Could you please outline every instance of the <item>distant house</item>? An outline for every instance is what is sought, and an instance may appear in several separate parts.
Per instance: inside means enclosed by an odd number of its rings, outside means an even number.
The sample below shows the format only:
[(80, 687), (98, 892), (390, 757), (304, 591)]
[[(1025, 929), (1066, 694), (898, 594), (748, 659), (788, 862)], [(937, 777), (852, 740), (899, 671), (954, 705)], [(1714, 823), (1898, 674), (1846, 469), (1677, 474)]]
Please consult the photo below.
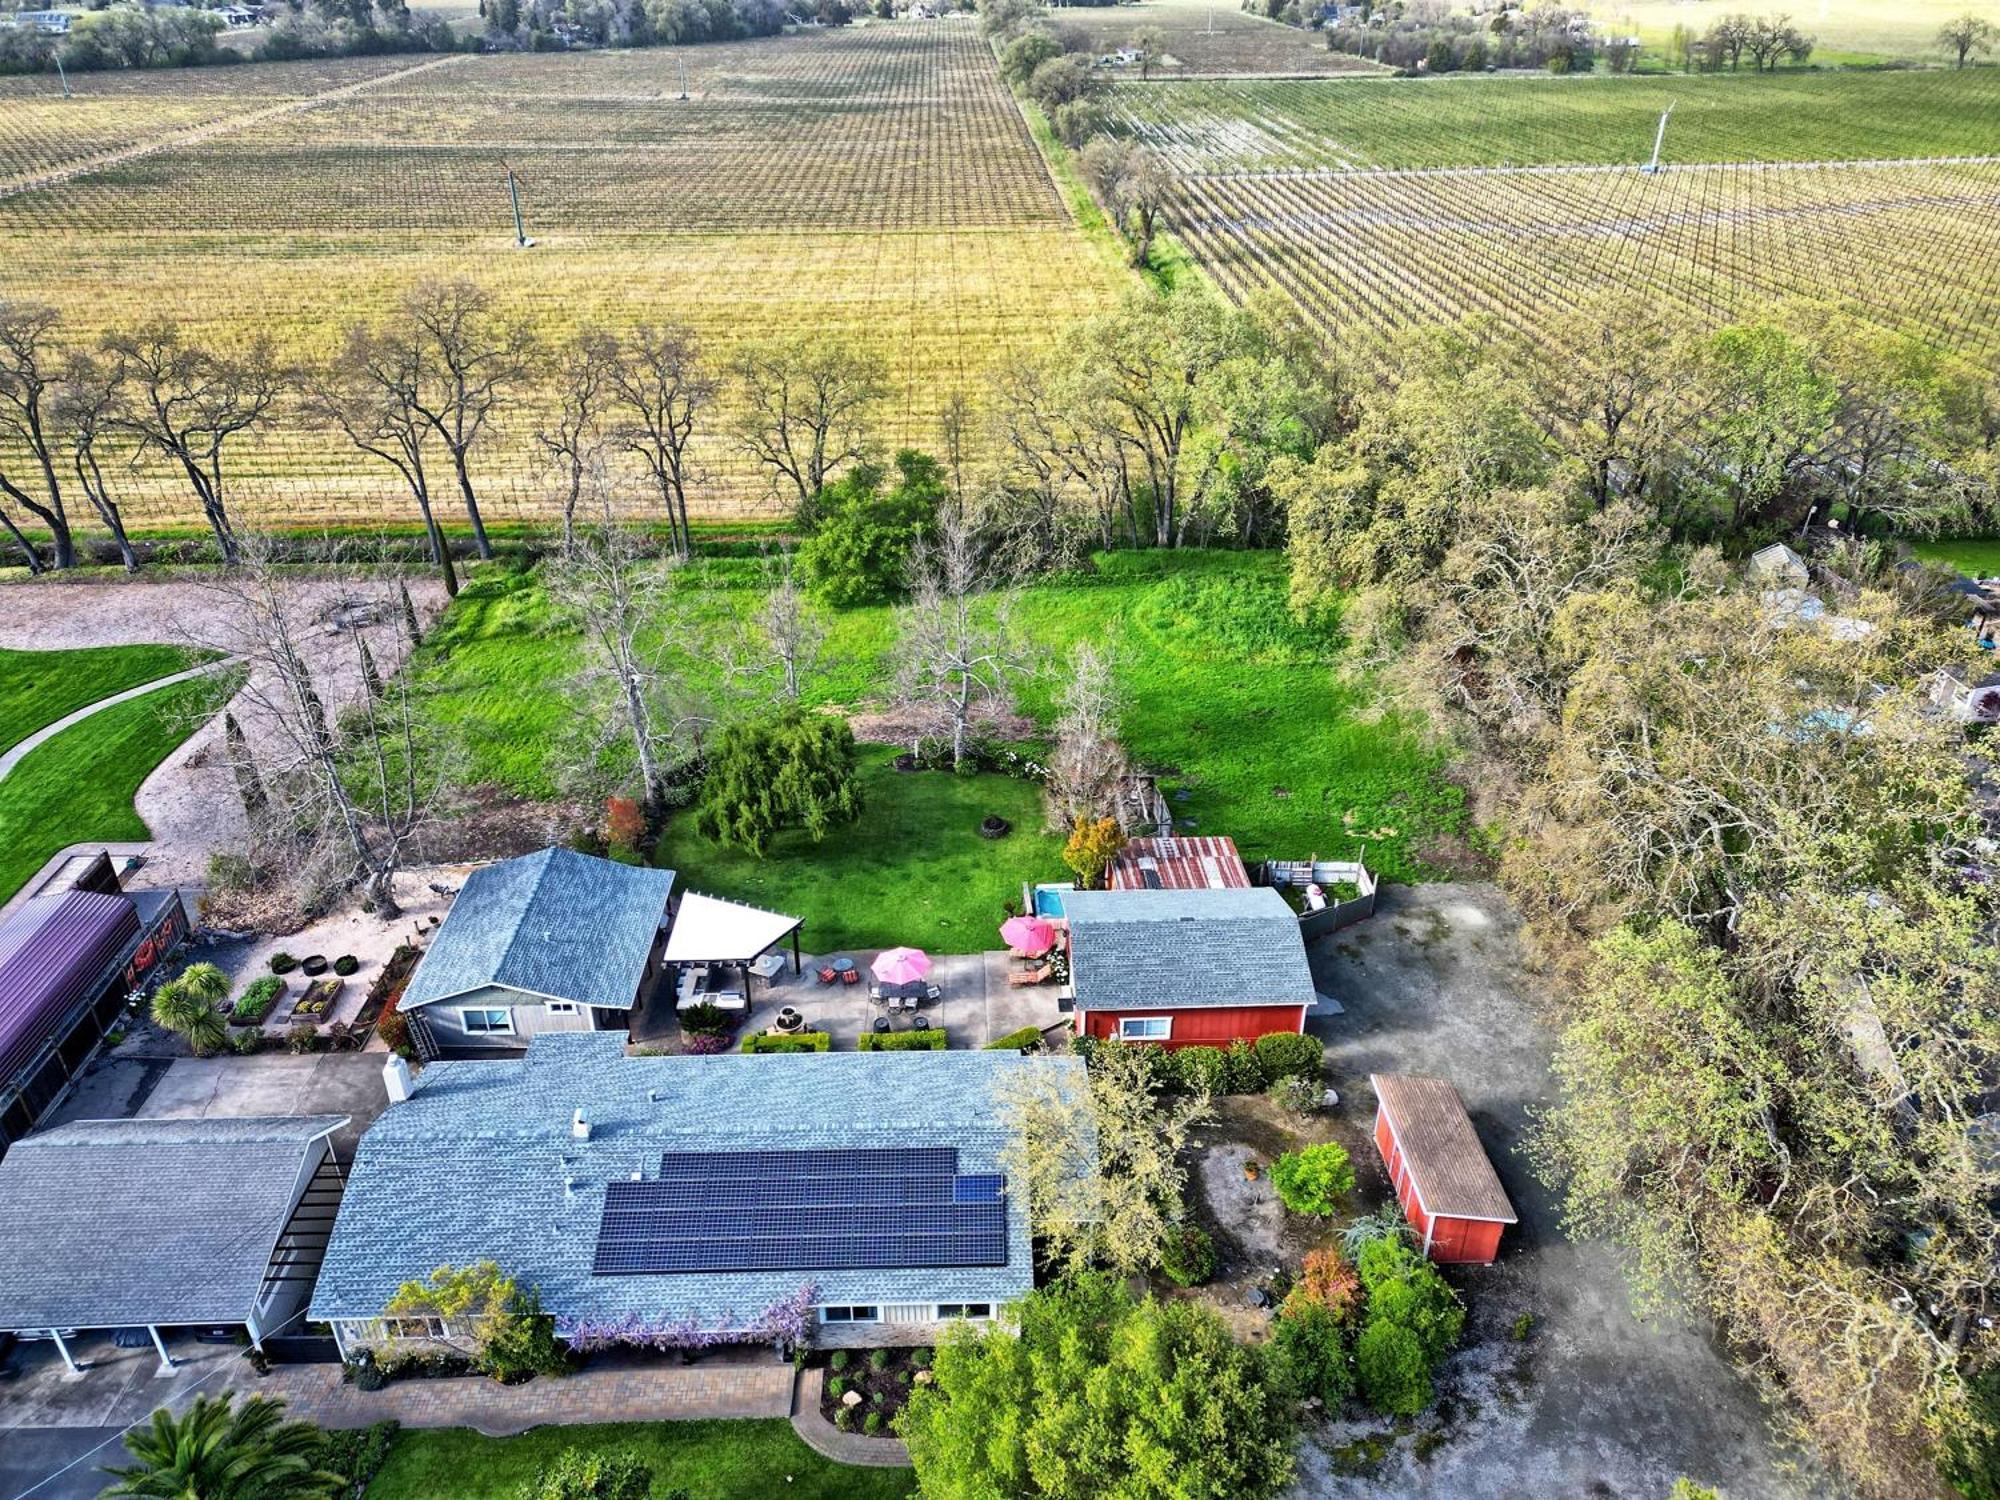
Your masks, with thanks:
[(296, 1332), (341, 1192), (329, 1142), (345, 1116), (98, 1120), (70, 1124), (19, 1140), (0, 1164), (0, 1330), (53, 1337), (72, 1371), (78, 1368), (72, 1336), (80, 1330), (147, 1329), (166, 1373), (172, 1364), (166, 1334), (181, 1329), (242, 1331), (259, 1346), (267, 1336)]
[(1297, 916), (1276, 889), (1227, 887), (1215, 889), (1129, 889), (1063, 892), (1062, 905), (1067, 921), (1070, 972), (1078, 1035), (1155, 1043), (1172, 1048), (1199, 1044), (1220, 1045), (1273, 1032), (1303, 1032), (1305, 1013), (1318, 1003)]
[(383, 1308), (401, 1284), (439, 1267), (489, 1260), (538, 1293), (564, 1338), (642, 1341), (672, 1329), (699, 1330), (721, 1342), (781, 1342), (786, 1308), (810, 1321), (818, 1345), (932, 1343), (950, 1322), (988, 1319), (1034, 1285), (1027, 1194), (1012, 1190), (1001, 1161), (1008, 1134), (1000, 1089), (1025, 1068), (1080, 1086), (1081, 1061), (992, 1051), (628, 1057), (615, 1035), (544, 1035), (517, 1061), (433, 1063), (361, 1139), (310, 1310), (332, 1326), (343, 1352), (395, 1340), (460, 1338), (470, 1330), (439, 1321), (382, 1319)]
[(73, 18), (68, 12), (51, 10), (17, 11), (9, 15), (0, 15), (0, 25), (26, 27), (46, 34), (57, 35), (67, 34), (71, 29)]
[(1517, 1215), (1480, 1142), (1455, 1087), (1443, 1079), (1397, 1075), (1372, 1075), (1370, 1082), (1379, 1100), (1373, 1136), (1401, 1205), (1427, 1256), (1437, 1262), (1487, 1264), (1496, 1259), (1504, 1227), (1518, 1222)]
[(470, 875), (403, 993), (398, 1008), (412, 1017), (412, 1037), (426, 1057), (472, 1052), (518, 1052), (539, 1032), (626, 1030), (632, 1011), (648, 997), (660, 974), (660, 950), (674, 872), (638, 867), (552, 847), (535, 854), (486, 866)]
[(1165, 836), (1129, 839), (1107, 874), (1107, 886), (1112, 889), (1201, 889), (1248, 888), (1252, 882), (1232, 839), (1221, 836)]

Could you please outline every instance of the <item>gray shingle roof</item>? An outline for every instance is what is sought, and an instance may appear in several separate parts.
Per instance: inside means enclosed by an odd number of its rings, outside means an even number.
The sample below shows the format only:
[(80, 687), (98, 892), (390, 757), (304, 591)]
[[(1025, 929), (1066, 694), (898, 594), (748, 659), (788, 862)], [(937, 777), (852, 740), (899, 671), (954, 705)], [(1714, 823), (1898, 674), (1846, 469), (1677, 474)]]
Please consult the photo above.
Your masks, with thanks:
[[(592, 1275), (592, 1262), (607, 1180), (656, 1175), (662, 1152), (948, 1146), (958, 1149), (960, 1173), (997, 1172), (1005, 1135), (993, 1093), (1000, 1080), (1023, 1067), (1081, 1069), (1080, 1061), (991, 1052), (626, 1057), (616, 1033), (552, 1033), (535, 1037), (522, 1061), (437, 1062), (424, 1070), (412, 1099), (390, 1107), (362, 1138), (311, 1307), (314, 1319), (373, 1319), (401, 1283), (444, 1265), (490, 1260), (537, 1290), (558, 1318), (595, 1320), (637, 1315), (653, 1323), (695, 1317), (712, 1327), (737, 1327), (811, 1281), (821, 1303), (1008, 1299), (1032, 1288), (1032, 1269), (1025, 1194), (1009, 1194), (1008, 1263), (984, 1268)], [(580, 1107), (592, 1123), (589, 1141), (574, 1140), (570, 1122)]]
[(1071, 932), (1072, 980), (1080, 1010), (1205, 1008), (1248, 1005), (1314, 1005), (1316, 996), (1297, 917), (1276, 889), (1065, 891), (1062, 901)]
[(662, 922), (674, 880), (673, 871), (632, 866), (552, 847), (535, 854), (486, 866), (471, 873), (405, 990), (398, 1009), (409, 1010), (495, 984), (533, 995), (610, 1009), (630, 1009)]
[(83, 1121), (24, 1138), (0, 1162), (0, 1330), (244, 1321), (254, 1308), (272, 1250), (290, 1215), (297, 1179), (311, 1141), (348, 1123), (344, 1116)]

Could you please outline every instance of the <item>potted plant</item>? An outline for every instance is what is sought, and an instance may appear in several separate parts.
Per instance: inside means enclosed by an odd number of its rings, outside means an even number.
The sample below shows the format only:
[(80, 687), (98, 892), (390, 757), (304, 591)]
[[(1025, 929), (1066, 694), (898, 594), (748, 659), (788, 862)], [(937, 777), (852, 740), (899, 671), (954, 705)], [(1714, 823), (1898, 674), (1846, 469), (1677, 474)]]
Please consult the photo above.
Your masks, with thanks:
[(303, 973), (310, 977), (316, 977), (325, 973), (330, 964), (324, 954), (312, 954), (301, 960), (300, 967)]
[(344, 977), (352, 976), (357, 972), (361, 964), (357, 957), (351, 954), (343, 954), (332, 961), (331, 969), (334, 974)]

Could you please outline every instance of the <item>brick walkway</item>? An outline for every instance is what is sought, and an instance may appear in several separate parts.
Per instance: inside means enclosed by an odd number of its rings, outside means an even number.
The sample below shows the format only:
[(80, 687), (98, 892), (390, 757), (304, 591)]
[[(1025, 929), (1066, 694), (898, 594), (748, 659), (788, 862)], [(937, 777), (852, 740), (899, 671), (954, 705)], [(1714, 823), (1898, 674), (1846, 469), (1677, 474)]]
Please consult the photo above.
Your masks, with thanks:
[(555, 1424), (785, 1417), (792, 1409), (793, 1368), (760, 1351), (754, 1359), (734, 1363), (712, 1354), (695, 1366), (646, 1364), (594, 1365), (569, 1376), (506, 1387), (481, 1378), (413, 1379), (394, 1382), (380, 1391), (364, 1392), (342, 1382), (339, 1365), (278, 1366), (263, 1380), (251, 1375), (239, 1385), (246, 1392), (285, 1398), (289, 1415), (332, 1427), (358, 1427), (389, 1418), (415, 1428), (470, 1427), (492, 1437), (513, 1435), (538, 1426)]
[(846, 1465), (865, 1467), (912, 1467), (907, 1448), (900, 1439), (842, 1432), (819, 1414), (825, 1372), (818, 1368), (809, 1368), (800, 1373), (791, 1412), (791, 1424), (802, 1441), (827, 1458)]

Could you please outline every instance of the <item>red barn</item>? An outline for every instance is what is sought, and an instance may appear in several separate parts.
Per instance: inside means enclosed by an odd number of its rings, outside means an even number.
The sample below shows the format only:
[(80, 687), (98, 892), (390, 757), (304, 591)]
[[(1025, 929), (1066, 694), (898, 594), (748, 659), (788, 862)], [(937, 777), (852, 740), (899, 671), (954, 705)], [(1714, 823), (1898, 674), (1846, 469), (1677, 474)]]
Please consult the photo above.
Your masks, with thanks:
[(1420, 1235), (1425, 1252), (1434, 1262), (1490, 1264), (1497, 1256), (1504, 1227), (1519, 1220), (1478, 1138), (1455, 1087), (1446, 1080), (1402, 1075), (1370, 1075), (1378, 1101), (1374, 1138), (1407, 1219)]
[(1167, 836), (1129, 840), (1108, 872), (1106, 885), (1111, 889), (1189, 889), (1249, 888), (1251, 881), (1232, 839), (1224, 836)]
[(1228, 1044), (1274, 1032), (1301, 1032), (1316, 995), (1297, 918), (1278, 891), (1268, 888), (1114, 890), (1063, 893), (1078, 1035), (1179, 1046)]

